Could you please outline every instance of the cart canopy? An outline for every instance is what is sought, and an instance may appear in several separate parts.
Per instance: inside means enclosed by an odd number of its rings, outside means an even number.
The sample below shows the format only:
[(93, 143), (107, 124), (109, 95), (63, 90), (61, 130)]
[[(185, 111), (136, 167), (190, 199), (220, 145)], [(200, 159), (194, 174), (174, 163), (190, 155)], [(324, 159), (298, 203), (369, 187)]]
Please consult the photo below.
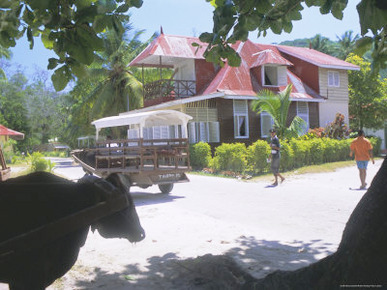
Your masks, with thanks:
[(156, 126), (163, 126), (180, 125), (186, 129), (188, 121), (192, 119), (192, 117), (186, 114), (179, 111), (173, 110), (160, 110), (156, 111), (152, 111), (136, 113), (128, 112), (130, 113), (121, 113), (120, 115), (116, 116), (107, 117), (93, 121), (91, 124), (95, 126), (97, 131), (97, 139), (98, 137), (98, 131), (103, 128), (117, 127), (122, 126), (138, 125), (139, 128), (146, 128)]

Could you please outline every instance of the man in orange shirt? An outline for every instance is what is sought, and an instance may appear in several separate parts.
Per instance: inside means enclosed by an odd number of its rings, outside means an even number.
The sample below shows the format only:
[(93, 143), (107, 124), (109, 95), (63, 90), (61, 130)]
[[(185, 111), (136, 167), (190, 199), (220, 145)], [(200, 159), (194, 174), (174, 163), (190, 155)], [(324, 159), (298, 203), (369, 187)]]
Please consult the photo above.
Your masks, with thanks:
[(366, 178), (366, 173), (368, 162), (371, 158), (373, 164), (375, 163), (373, 157), (373, 153), (372, 149), (373, 149), (371, 142), (366, 138), (363, 131), (359, 129), (358, 133), (358, 137), (354, 139), (351, 143), (350, 148), (350, 158), (355, 154), (355, 158), (359, 172), (361, 183), (360, 189), (366, 189), (367, 182), (365, 182)]

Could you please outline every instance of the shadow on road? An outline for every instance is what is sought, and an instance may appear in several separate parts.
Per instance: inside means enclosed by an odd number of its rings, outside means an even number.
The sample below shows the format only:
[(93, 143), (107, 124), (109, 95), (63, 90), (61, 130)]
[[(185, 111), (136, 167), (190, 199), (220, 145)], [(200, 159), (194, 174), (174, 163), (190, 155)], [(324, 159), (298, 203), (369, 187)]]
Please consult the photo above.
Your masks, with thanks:
[(320, 239), (308, 242), (294, 241), (294, 246), (285, 245), (278, 241), (257, 240), (253, 237), (242, 236), (237, 239), (239, 246), (231, 249), (222, 256), (205, 255), (200, 257), (183, 260), (178, 257), (177, 253), (168, 253), (162, 256), (154, 256), (147, 259), (148, 265), (145, 270), (134, 264), (125, 266), (125, 270), (119, 273), (108, 273), (98, 268), (94, 270), (95, 278), (91, 281), (79, 280), (76, 285), (82, 289), (95, 289), (103, 287), (118, 289), (238, 289), (246, 281), (253, 278), (262, 278), (277, 270), (294, 270), (308, 265), (317, 261), (315, 255), (323, 253), (332, 254), (328, 252), (329, 244), (321, 244)]
[(134, 201), (136, 207), (137, 206), (143, 206), (148, 205), (165, 203), (169, 202), (173, 202), (174, 200), (184, 198), (184, 197), (171, 194), (155, 193), (139, 192), (131, 191), (130, 193)]

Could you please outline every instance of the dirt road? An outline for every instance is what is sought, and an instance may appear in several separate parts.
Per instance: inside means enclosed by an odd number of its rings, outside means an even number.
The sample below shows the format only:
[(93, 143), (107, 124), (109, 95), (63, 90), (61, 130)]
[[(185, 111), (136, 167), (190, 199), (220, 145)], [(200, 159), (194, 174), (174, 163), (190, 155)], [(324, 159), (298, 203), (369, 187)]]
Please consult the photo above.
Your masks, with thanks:
[[(89, 233), (86, 245), (82, 248), (77, 262), (71, 271), (47, 289), (203, 289), (200, 280), (195, 280), (184, 259), (210, 254), (217, 255), (224, 254), (230, 257), (256, 277), (263, 277), (277, 269), (292, 270), (308, 265), (326, 256), (335, 251), (341, 239), (341, 234), (352, 211), (366, 191), (348, 189), (359, 186), (358, 172), (355, 165), (329, 173), (286, 176), (285, 182), (277, 187), (269, 187), (267, 182), (248, 182), (240, 180), (190, 175), (191, 183), (177, 184), (170, 195), (159, 194), (157, 186), (146, 189), (132, 188), (131, 190), (142, 225), (146, 232), (145, 240), (135, 245), (123, 240), (116, 239), (106, 240), (100, 237), (98, 233)], [(55, 169), (56, 173), (74, 179), (80, 178), (83, 174), (80, 168), (66, 165)], [(379, 159), (375, 165), (369, 164), (367, 180), (369, 184), (383, 161)], [(188, 284), (183, 280), (188, 277), (194, 279)], [(186, 285), (196, 285), (194, 288)]]

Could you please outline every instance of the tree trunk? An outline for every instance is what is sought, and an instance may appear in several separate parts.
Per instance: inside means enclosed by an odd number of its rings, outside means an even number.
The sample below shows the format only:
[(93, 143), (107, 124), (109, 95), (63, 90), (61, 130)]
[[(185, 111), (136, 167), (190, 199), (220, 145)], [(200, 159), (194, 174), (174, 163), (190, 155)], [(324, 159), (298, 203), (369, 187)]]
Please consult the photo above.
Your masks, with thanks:
[(298, 289), (355, 289), (375, 288), (382, 289), (387, 288), (387, 159), (386, 157), (380, 169), (375, 177), (370, 187), (354, 210), (349, 219), (343, 233), (342, 239), (338, 248), (337, 252), (309, 266), (292, 272), (284, 271), (277, 271), (260, 280), (250, 281), (245, 284), (244, 289)]

